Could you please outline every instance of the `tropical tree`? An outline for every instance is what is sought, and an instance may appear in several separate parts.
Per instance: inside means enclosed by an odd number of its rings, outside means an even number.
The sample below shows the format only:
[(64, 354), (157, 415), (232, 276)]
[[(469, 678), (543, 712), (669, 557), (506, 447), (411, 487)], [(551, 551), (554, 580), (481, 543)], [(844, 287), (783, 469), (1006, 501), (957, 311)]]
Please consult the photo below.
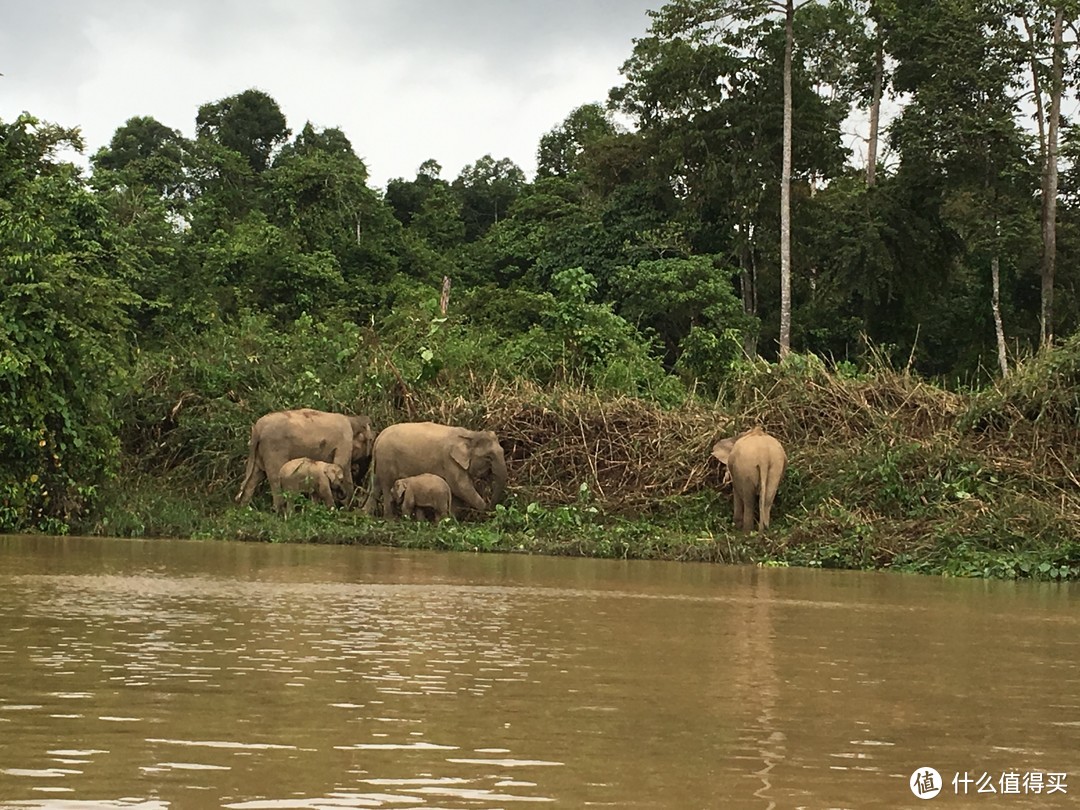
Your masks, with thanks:
[(511, 205), (526, 185), (525, 173), (508, 158), (495, 160), (489, 153), (463, 169), (451, 186), (460, 201), (462, 215), (465, 225), (465, 239), (471, 242), (483, 235), (488, 229), (507, 215)]
[[(890, 49), (897, 60), (895, 79), (897, 90), (911, 94), (911, 99), (892, 126), (892, 138), (901, 155), (900, 179), (939, 189), (943, 220), (965, 240), (967, 262), (975, 261), (989, 269), (991, 306), (1000, 371), (1008, 373), (1000, 299), (1002, 263), (1016, 270), (1024, 255), (1024, 231), (1031, 229), (1026, 201), (1034, 195), (1034, 176), (1026, 138), (1017, 121), (1016, 59), (1019, 52), (1015, 29), (1010, 24), (1004, 5), (968, 0), (935, 3), (924, 0), (896, 0), (894, 16), (888, 21)], [(1016, 251), (1005, 255), (1006, 244)]]
[[(632, 58), (622, 67), (628, 83), (611, 91), (611, 102), (634, 118), (641, 132), (653, 140), (659, 160), (670, 168), (672, 186), (697, 209), (708, 242), (697, 245), (708, 252), (730, 251), (741, 265), (744, 308), (752, 314), (757, 308), (757, 257), (763, 250), (762, 236), (774, 222), (780, 273), (779, 347), (782, 355), (790, 349), (791, 291), (791, 193), (793, 166), (798, 164), (800, 181), (810, 186), (815, 176), (829, 176), (843, 163), (838, 127), (848, 109), (814, 91), (821, 77), (813, 75), (810, 68), (825, 61), (811, 59), (809, 46), (795, 53), (796, 11), (809, 5), (767, 0), (674, 0), (653, 13), (649, 36), (637, 41)], [(779, 217), (770, 217), (764, 201), (767, 190), (779, 188)], [(797, 102), (802, 123), (797, 134), (792, 123)]]
[(266, 170), (270, 165), (274, 150), (286, 141), (289, 133), (285, 117), (276, 101), (263, 91), (251, 89), (200, 107), (196, 119), (197, 138), (211, 140), (244, 157), (252, 171), (257, 173)]
[(118, 459), (117, 418), (111, 399), (120, 391), (131, 344), (126, 308), (133, 303), (133, 296), (111, 273), (117, 251), (107, 213), (83, 183), (74, 165), (56, 159), (62, 148), (83, 149), (79, 132), (47, 124), (25, 114), (10, 124), (0, 122), (0, 289), (0, 411), (0, 454), (5, 459), (0, 472), (0, 531), (37, 529), (61, 533), (96, 505), (102, 484), (115, 473)]
[[(1063, 99), (1070, 84), (1074, 90), (1080, 77), (1080, 63), (1067, 72), (1066, 68), (1080, 45), (1075, 21), (1080, 14), (1080, 4), (1073, 2), (1039, 3), (1020, 3), (1015, 10), (1024, 31), (1027, 61), (1030, 71), (1031, 92), (1035, 103), (1041, 167), (1041, 217), (1042, 247), (1040, 273), (1040, 344), (1045, 347), (1052, 345), (1054, 332), (1054, 289), (1057, 260), (1057, 216), (1061, 112)], [(1071, 21), (1071, 38), (1066, 38), (1066, 20)]]
[(580, 106), (571, 112), (562, 123), (543, 136), (539, 143), (537, 159), (537, 178), (553, 176), (567, 177), (579, 170), (582, 155), (590, 145), (617, 134), (618, 129), (611, 117), (600, 104), (593, 103)]

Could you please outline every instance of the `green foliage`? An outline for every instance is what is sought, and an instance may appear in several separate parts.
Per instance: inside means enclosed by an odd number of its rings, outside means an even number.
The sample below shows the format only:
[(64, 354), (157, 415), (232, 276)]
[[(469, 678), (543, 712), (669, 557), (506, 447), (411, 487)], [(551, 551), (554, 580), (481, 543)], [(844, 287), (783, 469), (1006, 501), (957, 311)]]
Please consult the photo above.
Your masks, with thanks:
[(158, 195), (180, 204), (187, 185), (185, 165), (190, 146), (178, 131), (167, 127), (153, 118), (136, 116), (131, 118), (115, 132), (108, 147), (101, 148), (90, 160), (96, 172), (111, 173), (129, 188), (148, 187)]
[(473, 241), (481, 236), (493, 225), (507, 216), (513, 203), (525, 185), (525, 175), (519, 167), (507, 158), (496, 160), (489, 154), (464, 167), (451, 187), (460, 200), (466, 240)]
[(1042, 352), (1026, 361), (1015, 366), (1009, 377), (975, 396), (963, 423), (971, 429), (1004, 428), (1024, 422), (1045, 425), (1048, 430), (1063, 429), (1070, 432), (1080, 425), (1080, 332), (1067, 339), (1062, 345)]
[(305, 314), (282, 328), (267, 316), (246, 313), (233, 324), (219, 322), (199, 332), (174, 335), (159, 348), (140, 352), (129, 390), (119, 404), (125, 416), (123, 438), (128, 459), (141, 470), (161, 474), (178, 468), (204, 492), (225, 490), (241, 477), (251, 424), (264, 413), (287, 408), (307, 407), (358, 414), (369, 382), (360, 328), (348, 322), (319, 321)]
[(134, 303), (134, 295), (108, 274), (112, 241), (105, 212), (81, 182), (73, 165), (53, 161), (54, 152), (66, 145), (79, 146), (77, 133), (44, 124), (25, 114), (9, 125), (0, 121), (0, 290), (0, 414), (0, 455), (5, 459), (0, 475), (0, 531), (37, 529), (62, 533), (70, 521), (93, 509), (101, 486), (115, 473), (117, 463), (116, 418), (112, 398), (121, 386), (131, 346), (125, 307)]
[(215, 278), (220, 295), (221, 316), (230, 317), (240, 310), (253, 308), (271, 313), (284, 323), (309, 310), (321, 315), (338, 304), (345, 295), (346, 287), (336, 256), (329, 251), (305, 252), (296, 244), (290, 231), (270, 223), (262, 212), (254, 212), (229, 232), (217, 231), (205, 254), (205, 267)]
[(630, 321), (659, 335), (665, 346), (665, 359), (668, 365), (677, 367), (692, 379), (697, 379), (714, 389), (737, 358), (742, 356), (743, 335), (754, 329), (753, 319), (744, 314), (741, 301), (736, 298), (731, 282), (733, 271), (721, 268), (715, 257), (696, 256), (688, 258), (672, 258), (638, 262), (637, 266), (621, 268), (612, 284), (620, 301), (620, 313)]
[(285, 118), (276, 101), (262, 91), (251, 89), (200, 107), (196, 120), (197, 134), (200, 139), (211, 140), (243, 157), (252, 171), (258, 173), (268, 168), (274, 149), (284, 142), (289, 133)]
[(583, 153), (590, 145), (617, 133), (617, 129), (610, 116), (601, 105), (593, 103), (580, 106), (571, 112), (563, 122), (540, 139), (537, 160), (537, 174), (540, 178), (553, 176), (567, 177), (579, 172)]
[(548, 383), (558, 380), (580, 380), (601, 390), (653, 396), (662, 401), (677, 401), (683, 395), (681, 386), (674, 380), (666, 377), (647, 340), (625, 320), (614, 313), (610, 305), (592, 302), (596, 287), (596, 280), (581, 268), (577, 267), (557, 272), (551, 281), (556, 292), (547, 298), (540, 312), (541, 323), (506, 344), (505, 355), (512, 366), (537, 382)]

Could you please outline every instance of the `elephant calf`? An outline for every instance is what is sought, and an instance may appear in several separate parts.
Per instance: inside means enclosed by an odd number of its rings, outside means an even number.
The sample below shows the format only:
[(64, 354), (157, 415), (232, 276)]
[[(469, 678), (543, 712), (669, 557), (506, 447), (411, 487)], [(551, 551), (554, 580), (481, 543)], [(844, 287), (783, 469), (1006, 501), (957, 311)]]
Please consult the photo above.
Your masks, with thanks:
[[(290, 460), (282, 465), (279, 472), (281, 490), (302, 493), (320, 501), (329, 508), (335, 507), (334, 491), (344, 495), (345, 483), (345, 474), (343, 468), (335, 463), (319, 461), (304, 457)], [(288, 514), (289, 506), (287, 500), (284, 504), (285, 513)]]
[[(446, 480), (436, 474), (421, 474), (396, 480), (391, 491), (392, 506), (398, 509), (402, 516), (415, 517), (417, 509), (422, 509), (425, 513), (430, 514), (433, 522), (437, 523), (450, 514), (452, 495), (451, 489)], [(393, 514), (393, 507), (387, 513)]]
[(780, 442), (766, 433), (758, 426), (735, 437), (723, 439), (714, 445), (712, 455), (727, 466), (727, 474), (732, 482), (734, 501), (734, 519), (736, 526), (748, 532), (755, 528), (755, 505), (758, 510), (758, 528), (763, 530), (769, 527), (771, 508), (786, 466), (786, 454)]

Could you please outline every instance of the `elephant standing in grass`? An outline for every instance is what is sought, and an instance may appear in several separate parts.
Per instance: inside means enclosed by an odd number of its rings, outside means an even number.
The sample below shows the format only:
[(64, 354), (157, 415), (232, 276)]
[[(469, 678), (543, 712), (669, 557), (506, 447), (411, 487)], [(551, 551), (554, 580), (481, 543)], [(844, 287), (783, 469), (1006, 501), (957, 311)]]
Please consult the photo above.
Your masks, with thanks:
[(724, 439), (714, 445), (712, 455), (726, 465), (732, 483), (734, 500), (734, 521), (736, 526), (748, 532), (755, 528), (755, 506), (758, 511), (758, 525), (761, 531), (769, 527), (771, 508), (786, 466), (786, 454), (780, 442), (758, 426), (738, 436)]
[[(484, 511), (500, 501), (505, 491), (507, 474), (504, 452), (495, 434), (490, 431), (476, 431), (429, 422), (394, 424), (380, 432), (373, 449), (371, 479), (365, 510), (372, 515), (377, 514), (380, 499), (384, 516), (392, 517), (392, 487), (397, 480), (427, 473), (442, 477), (450, 488), (453, 500), (477, 511)], [(491, 501), (490, 506), (477, 491), (477, 484), (489, 479), (491, 483)]]
[[(279, 470), (279, 480), (282, 491), (298, 492), (319, 500), (328, 508), (333, 508), (335, 504), (334, 491), (343, 493), (344, 480), (344, 470), (340, 465), (330, 462), (319, 461), (308, 458), (298, 458), (286, 462)], [(290, 505), (285, 501), (284, 510), (288, 515)]]
[(281, 495), (280, 472), (283, 464), (291, 459), (304, 458), (337, 464), (342, 470), (344, 478), (342, 488), (346, 502), (352, 497), (354, 486), (351, 465), (363, 463), (370, 455), (374, 439), (370, 419), (366, 416), (349, 416), (310, 409), (297, 409), (270, 413), (259, 418), (252, 428), (245, 477), (242, 487), (235, 499), (241, 506), (247, 505), (264, 477), (269, 481), (275, 512), (281, 509)]
[(393, 507), (397, 508), (402, 516), (414, 518), (418, 509), (423, 510), (426, 514), (430, 513), (432, 522), (438, 523), (451, 513), (452, 492), (449, 485), (444, 479), (437, 475), (427, 473), (398, 479), (394, 484), (391, 491), (391, 508), (388, 512), (393, 513)]

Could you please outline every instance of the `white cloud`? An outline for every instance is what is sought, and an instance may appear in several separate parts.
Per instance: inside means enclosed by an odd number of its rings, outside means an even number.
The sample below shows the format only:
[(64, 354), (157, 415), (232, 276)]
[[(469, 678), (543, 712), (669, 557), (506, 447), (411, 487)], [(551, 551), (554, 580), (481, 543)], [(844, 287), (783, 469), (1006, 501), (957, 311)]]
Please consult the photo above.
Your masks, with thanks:
[(366, 163), (377, 186), (396, 176), (412, 177), (422, 161), (434, 157), (451, 179), (467, 164), (488, 153), (509, 158), (532, 174), (539, 138), (580, 104), (602, 100), (619, 79), (618, 69), (648, 25), (644, 0), (548, 0), (544, 2), (489, 2), (401, 0), (312, 0), (307, 4), (225, 1), (164, 5), (130, 0), (70, 2), (43, 0), (28, 7), (0, 0), (5, 23), (0, 39), (0, 119), (10, 121), (24, 109), (46, 121), (82, 128), (90, 154), (107, 143), (116, 129), (132, 116), (149, 115), (191, 137), (199, 106), (255, 87), (276, 99), (294, 132), (310, 120), (315, 127), (341, 127)]

